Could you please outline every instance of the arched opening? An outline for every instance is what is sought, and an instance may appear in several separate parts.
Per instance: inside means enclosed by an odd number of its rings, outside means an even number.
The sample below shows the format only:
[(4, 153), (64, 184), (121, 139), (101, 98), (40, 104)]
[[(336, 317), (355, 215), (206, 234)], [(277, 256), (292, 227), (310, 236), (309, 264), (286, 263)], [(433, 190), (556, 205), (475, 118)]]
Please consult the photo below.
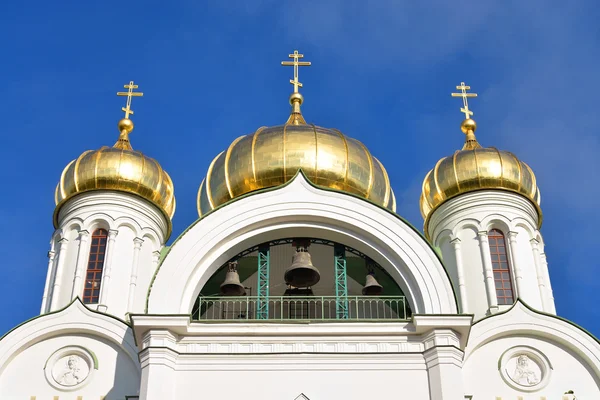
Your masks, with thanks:
[[(406, 320), (412, 315), (411, 308), (402, 290), (387, 271), (365, 254), (349, 246), (325, 239), (311, 238), (287, 238), (274, 240), (246, 249), (223, 263), (202, 287), (191, 311), (193, 320), (291, 320)], [(308, 251), (311, 264), (319, 277), (316, 284), (293, 286), (289, 274), (293, 274), (294, 267), (306, 262), (306, 256), (298, 256), (299, 252)]]
[(94, 231), (91, 238), (91, 244), (86, 273), (84, 289), (82, 298), (83, 304), (97, 304), (99, 299), (106, 249), (108, 230), (99, 228)]
[(488, 233), (488, 238), (490, 250), (497, 300), (499, 305), (510, 305), (514, 303), (514, 293), (512, 281), (512, 276), (508, 259), (505, 236), (499, 229), (491, 229)]

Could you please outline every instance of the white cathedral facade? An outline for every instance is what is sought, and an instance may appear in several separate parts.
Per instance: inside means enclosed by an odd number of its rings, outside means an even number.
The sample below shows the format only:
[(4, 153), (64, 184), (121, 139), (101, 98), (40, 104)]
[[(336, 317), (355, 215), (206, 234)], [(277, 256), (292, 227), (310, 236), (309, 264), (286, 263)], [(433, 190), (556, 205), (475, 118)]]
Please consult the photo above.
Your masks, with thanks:
[[(126, 118), (119, 122), (120, 137), (114, 146), (85, 152), (65, 167), (55, 192), (56, 208), (40, 315), (15, 327), (0, 339), (0, 400), (135, 400), (199, 399), (322, 400), (403, 399), (426, 400), (600, 400), (600, 342), (586, 331), (556, 314), (541, 228), (540, 194), (532, 169), (510, 152), (480, 146), (475, 137), (476, 123), (468, 117), (460, 126), (467, 138), (462, 149), (440, 160), (425, 178), (420, 205), (425, 222), (423, 234), (395, 213), (395, 198), (384, 165), (361, 143), (337, 131), (307, 123), (302, 115), (297, 76), (300, 55), (295, 52), (291, 116), (284, 125), (261, 128), (237, 139), (212, 161), (197, 196), (199, 219), (168, 247), (175, 202), (172, 180), (157, 161), (133, 149), (128, 139), (134, 123), (128, 118), (135, 85), (128, 84)], [(460, 84), (465, 114), (469, 117), (467, 85)]]

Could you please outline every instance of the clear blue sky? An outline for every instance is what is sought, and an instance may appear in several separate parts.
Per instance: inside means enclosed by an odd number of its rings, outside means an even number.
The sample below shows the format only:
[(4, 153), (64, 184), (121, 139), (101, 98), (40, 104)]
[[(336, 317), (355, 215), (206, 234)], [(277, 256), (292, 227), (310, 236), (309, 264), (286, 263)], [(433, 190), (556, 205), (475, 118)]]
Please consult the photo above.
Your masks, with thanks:
[(558, 313), (600, 336), (598, 229), (600, 222), (599, 62), (600, 16), (597, 1), (374, 1), (191, 0), (185, 1), (33, 1), (27, 2), (5, 1), (0, 5), (0, 107), (2, 142), (0, 149), (0, 334), (38, 313), (44, 285), (52, 220), (54, 188), (65, 165), (85, 150), (115, 143), (123, 99), (114, 95), (129, 79), (138, 82), (145, 96), (134, 101), (136, 129), (131, 136), (133, 147), (159, 160), (174, 180), (178, 204), (171, 241), (196, 219), (196, 192), (212, 158), (234, 139), (263, 125), (278, 125), (287, 119), (290, 69), (278, 65), (290, 52), (298, 48), (314, 65), (301, 71), (305, 101), (303, 110), (306, 120), (325, 127), (334, 127), (364, 142), (386, 167), (399, 202), (398, 212), (420, 228), (423, 224), (417, 207), (422, 179), (437, 160), (462, 146), (460, 100), (449, 97), (459, 81), (467, 81), (480, 96), (471, 103), (479, 127), (477, 134), (480, 143), (512, 151), (534, 168), (541, 190), (545, 241)]

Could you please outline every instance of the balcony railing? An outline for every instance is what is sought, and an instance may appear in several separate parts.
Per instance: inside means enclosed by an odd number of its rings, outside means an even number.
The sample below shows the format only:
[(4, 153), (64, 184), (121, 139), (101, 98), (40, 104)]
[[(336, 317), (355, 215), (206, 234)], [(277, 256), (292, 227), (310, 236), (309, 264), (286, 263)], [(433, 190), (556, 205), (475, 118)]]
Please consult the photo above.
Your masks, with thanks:
[(232, 297), (200, 297), (192, 314), (193, 321), (238, 321), (243, 322), (254, 321), (258, 322), (273, 321), (303, 320), (316, 321), (392, 321), (407, 320), (410, 316), (404, 296), (351, 296), (340, 298), (333, 296), (311, 296), (301, 297), (279, 296), (270, 296), (267, 301), (256, 296)]

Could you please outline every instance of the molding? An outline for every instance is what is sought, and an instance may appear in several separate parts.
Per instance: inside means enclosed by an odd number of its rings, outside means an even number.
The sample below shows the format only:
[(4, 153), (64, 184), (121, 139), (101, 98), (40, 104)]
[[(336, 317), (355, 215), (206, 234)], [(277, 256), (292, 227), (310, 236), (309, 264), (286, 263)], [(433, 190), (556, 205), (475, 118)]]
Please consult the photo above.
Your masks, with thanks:
[(133, 194), (104, 190), (96, 190), (78, 194), (71, 198), (67, 199), (60, 209), (55, 221), (55, 226), (62, 228), (69, 225), (74, 221), (78, 221), (81, 229), (90, 230), (90, 224), (99, 219), (106, 221), (111, 229), (117, 229), (122, 217), (136, 229), (135, 235), (141, 237), (149, 228), (160, 243), (165, 243), (171, 233), (171, 223), (158, 208), (146, 200)]
[[(439, 235), (450, 226), (453, 231), (453, 237), (456, 237), (456, 227), (460, 225), (462, 221), (471, 221), (477, 226), (478, 230), (487, 231), (487, 224), (494, 219), (494, 215), (501, 216), (515, 226), (518, 220), (525, 220), (531, 227), (532, 232), (537, 231), (541, 222), (535, 206), (527, 199), (519, 194), (507, 191), (495, 190), (481, 190), (476, 192), (465, 193), (450, 199), (438, 207), (430, 217), (428, 224), (428, 230), (433, 243), (438, 243)], [(478, 211), (486, 217), (476, 218)], [(515, 227), (510, 226), (511, 230)]]
[(0, 374), (11, 360), (24, 350), (35, 344), (56, 336), (82, 334), (105, 339), (110, 341), (123, 350), (131, 359), (138, 366), (137, 350), (133, 333), (128, 324), (118, 318), (89, 309), (77, 297), (68, 305), (62, 309), (35, 317), (22, 323), (5, 334), (0, 340)]
[(335, 354), (354, 354), (421, 353), (426, 350), (440, 346), (465, 349), (473, 316), (432, 316), (418, 315), (414, 317), (413, 322), (343, 323), (208, 323), (191, 322), (189, 315), (155, 316), (144, 314), (135, 314), (131, 316), (135, 338), (141, 351), (151, 348), (166, 348), (181, 354), (289, 354), (312, 353)]
[(188, 313), (201, 287), (220, 265), (243, 250), (256, 244), (277, 238), (291, 236), (292, 233), (313, 236), (317, 234), (322, 238), (344, 243), (368, 255), (381, 265), (397, 281), (408, 298), (414, 311), (420, 313), (457, 313), (456, 297), (448, 275), (431, 245), (398, 218), (391, 217), (390, 213), (361, 200), (335, 192), (325, 191), (312, 186), (299, 174), (290, 184), (277, 190), (262, 193), (237, 201), (234, 206), (220, 208), (220, 212), (212, 212), (189, 229), (169, 250), (168, 256), (162, 262), (149, 290), (147, 311), (151, 313), (180, 312)]
[(591, 334), (572, 322), (557, 316), (535, 310), (518, 298), (514, 305), (509, 309), (477, 321), (472, 327), (468, 346), (465, 352), (465, 361), (480, 348), (486, 344), (501, 338), (521, 335), (537, 337), (544, 340), (559, 344), (579, 355), (595, 375), (600, 376), (600, 342)]

